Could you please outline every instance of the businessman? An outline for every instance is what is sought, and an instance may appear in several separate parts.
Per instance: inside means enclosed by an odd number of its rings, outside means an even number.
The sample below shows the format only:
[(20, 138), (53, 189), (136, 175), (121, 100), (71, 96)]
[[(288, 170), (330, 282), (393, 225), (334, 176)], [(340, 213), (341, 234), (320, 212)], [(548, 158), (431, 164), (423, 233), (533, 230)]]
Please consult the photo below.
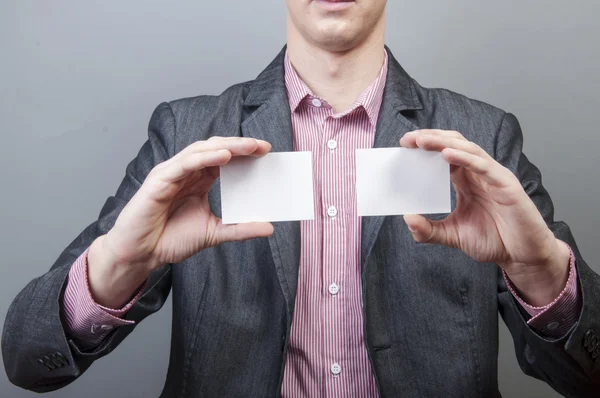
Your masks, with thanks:
[[(201, 96), (159, 104), (151, 118), (147, 141), (127, 168), (122, 185), (106, 202), (98, 218), (69, 245), (48, 272), (28, 284), (15, 299), (7, 315), (2, 341), (5, 369), (12, 383), (37, 392), (55, 390), (75, 380), (95, 361), (115, 349), (144, 318), (159, 310), (172, 290), (173, 318), (170, 364), (162, 397), (497, 397), (498, 310), (512, 334), (519, 363), (524, 372), (543, 381), (565, 396), (598, 396), (600, 384), (600, 277), (584, 263), (567, 225), (553, 220), (553, 204), (542, 184), (539, 170), (521, 153), (523, 137), (517, 119), (510, 113), (446, 90), (423, 88), (404, 71), (384, 43), (386, 0), (288, 0), (287, 45), (254, 81), (234, 85), (218, 96)], [(219, 166), (238, 156), (262, 156), (269, 152), (312, 151), (315, 213), (313, 221), (222, 225), (220, 218)], [(419, 215), (358, 218), (355, 187), (355, 151), (360, 148), (399, 146), (440, 152), (451, 168), (453, 210), (449, 215), (426, 217)]]

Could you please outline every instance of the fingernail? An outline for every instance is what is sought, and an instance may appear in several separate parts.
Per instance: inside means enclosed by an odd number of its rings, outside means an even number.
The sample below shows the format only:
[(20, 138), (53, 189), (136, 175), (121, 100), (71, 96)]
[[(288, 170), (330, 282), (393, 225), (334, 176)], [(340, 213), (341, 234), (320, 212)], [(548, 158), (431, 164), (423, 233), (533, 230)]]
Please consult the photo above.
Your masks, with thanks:
[(412, 232), (416, 232), (418, 230), (413, 226), (410, 225), (410, 224), (406, 224), (408, 225), (408, 229)]

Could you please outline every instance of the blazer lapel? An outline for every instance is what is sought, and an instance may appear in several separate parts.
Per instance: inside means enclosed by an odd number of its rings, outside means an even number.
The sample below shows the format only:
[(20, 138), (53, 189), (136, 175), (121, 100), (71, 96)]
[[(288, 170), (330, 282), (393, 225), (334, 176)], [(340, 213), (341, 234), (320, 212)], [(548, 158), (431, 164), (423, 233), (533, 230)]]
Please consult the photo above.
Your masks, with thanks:
[[(374, 148), (399, 147), (399, 140), (406, 132), (417, 130), (418, 126), (414, 124), (401, 113), (402, 111), (423, 109), (421, 103), (416, 94), (413, 81), (396, 60), (387, 46), (385, 48), (388, 53), (388, 70), (386, 84), (383, 96), (383, 100), (378, 119), (374, 144)], [(382, 216), (362, 217), (361, 248), (361, 269), (364, 274), (369, 257), (386, 217)]]
[[(284, 79), (284, 63), (285, 46), (280, 53), (251, 85), (243, 106), (250, 113), (241, 126), (242, 136), (265, 140), (272, 144), (272, 152), (283, 152), (294, 151), (290, 109)], [(274, 234), (268, 239), (277, 273), (283, 292), (286, 301), (288, 313), (292, 315), (296, 295), (300, 254), (300, 245), (301, 237), (299, 221), (274, 223)]]

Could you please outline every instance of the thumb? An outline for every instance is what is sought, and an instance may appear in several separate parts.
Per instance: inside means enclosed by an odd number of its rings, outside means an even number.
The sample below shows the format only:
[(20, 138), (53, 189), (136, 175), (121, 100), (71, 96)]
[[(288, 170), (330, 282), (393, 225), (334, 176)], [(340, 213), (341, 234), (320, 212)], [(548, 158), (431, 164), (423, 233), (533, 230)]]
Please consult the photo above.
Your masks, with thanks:
[(430, 243), (448, 245), (447, 233), (443, 221), (429, 220), (420, 215), (414, 214), (404, 215), (404, 219), (416, 242), (421, 243)]
[(248, 223), (234, 224), (226, 225), (221, 223), (218, 227), (215, 236), (217, 244), (228, 242), (245, 240), (262, 237), (268, 237), (273, 233), (274, 229), (273, 225), (271, 223), (263, 222), (252, 222)]

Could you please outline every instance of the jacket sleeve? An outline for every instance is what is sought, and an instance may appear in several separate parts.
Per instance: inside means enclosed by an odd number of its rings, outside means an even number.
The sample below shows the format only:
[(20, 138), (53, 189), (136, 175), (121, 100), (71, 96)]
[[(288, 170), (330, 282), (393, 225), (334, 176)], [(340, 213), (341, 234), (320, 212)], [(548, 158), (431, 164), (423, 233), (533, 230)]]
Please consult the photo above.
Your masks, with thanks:
[(579, 295), (582, 305), (575, 324), (567, 333), (557, 339), (543, 336), (527, 324), (529, 316), (516, 301), (508, 289), (500, 271), (498, 279), (499, 310), (513, 338), (517, 359), (522, 369), (526, 374), (544, 381), (561, 394), (568, 397), (587, 397), (598, 396), (600, 382), (600, 276), (589, 267), (581, 256), (569, 227), (563, 222), (555, 221), (553, 204), (548, 193), (542, 185), (540, 172), (527, 158), (522, 152), (523, 137), (519, 124), (514, 115), (508, 113), (504, 115), (496, 137), (495, 158), (515, 174), (557, 238), (565, 242), (572, 248), (575, 258)]
[(60, 388), (77, 379), (95, 360), (113, 351), (141, 320), (160, 309), (168, 296), (171, 286), (171, 265), (165, 265), (152, 273), (141, 296), (124, 318), (136, 323), (117, 328), (92, 350), (86, 351), (65, 334), (65, 321), (61, 317), (62, 300), (68, 274), (73, 263), (91, 244), (98, 237), (109, 232), (124, 207), (139, 188), (152, 168), (172, 156), (175, 139), (175, 120), (170, 104), (162, 103), (155, 110), (149, 123), (148, 138), (135, 159), (128, 165), (125, 176), (115, 195), (107, 199), (97, 220), (90, 225), (65, 249), (47, 273), (31, 281), (16, 297), (8, 310), (2, 336), (2, 350), (5, 369), (9, 380), (17, 386), (38, 392), (44, 392)]

